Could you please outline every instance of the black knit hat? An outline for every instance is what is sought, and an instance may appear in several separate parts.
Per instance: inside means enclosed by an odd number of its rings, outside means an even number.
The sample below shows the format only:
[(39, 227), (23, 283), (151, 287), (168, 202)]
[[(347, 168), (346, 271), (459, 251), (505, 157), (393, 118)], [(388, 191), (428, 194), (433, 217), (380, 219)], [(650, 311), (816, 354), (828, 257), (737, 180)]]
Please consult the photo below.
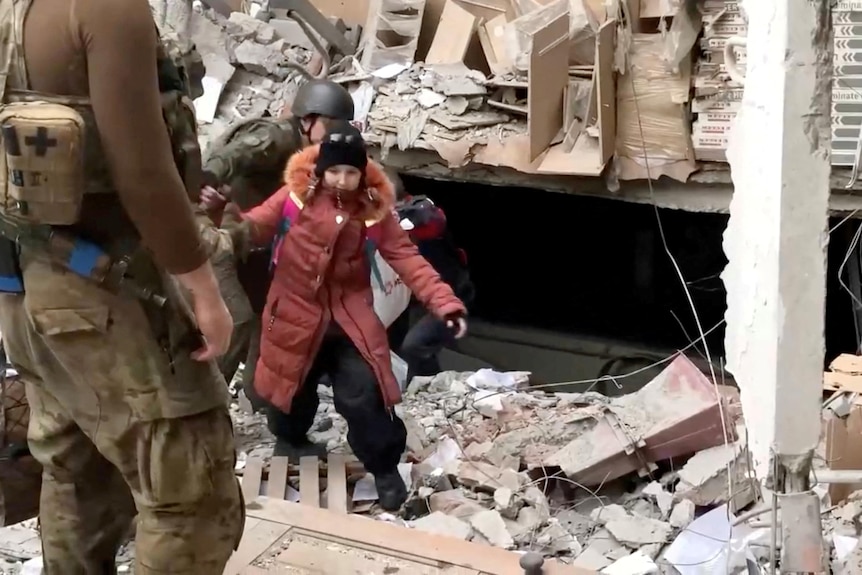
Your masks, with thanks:
[(367, 165), (367, 150), (364, 140), (360, 131), (348, 122), (344, 121), (335, 121), (330, 124), (326, 134), (321, 142), (315, 172), (318, 177), (322, 176), (327, 169), (339, 165), (348, 165), (364, 171)]

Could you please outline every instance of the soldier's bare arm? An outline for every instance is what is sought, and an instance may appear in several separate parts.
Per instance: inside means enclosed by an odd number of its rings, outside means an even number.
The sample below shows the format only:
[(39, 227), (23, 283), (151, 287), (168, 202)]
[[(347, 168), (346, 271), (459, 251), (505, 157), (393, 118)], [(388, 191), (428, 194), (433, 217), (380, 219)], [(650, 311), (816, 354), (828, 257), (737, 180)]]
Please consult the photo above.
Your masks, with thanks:
[(87, 63), (89, 92), (99, 132), (112, 176), (122, 203), (139, 232), (145, 245), (151, 249), (157, 262), (176, 277), (192, 292), (195, 315), (207, 345), (193, 354), (197, 359), (208, 360), (223, 354), (228, 346), (232, 329), (232, 320), (221, 297), (194, 220), (191, 203), (172, 156), (170, 142), (161, 109), (156, 64), (157, 36), (147, 0), (112, 0), (98, 2), (91, 0), (78, 13)]
[(193, 217), (191, 204), (173, 159), (168, 134), (162, 116), (155, 59), (158, 37), (147, 0), (115, 0), (100, 2), (79, 2), (79, 22), (86, 55), (90, 96), (104, 150), (120, 199), (147, 247), (151, 249), (158, 263), (171, 273), (182, 274), (195, 270), (207, 261)]

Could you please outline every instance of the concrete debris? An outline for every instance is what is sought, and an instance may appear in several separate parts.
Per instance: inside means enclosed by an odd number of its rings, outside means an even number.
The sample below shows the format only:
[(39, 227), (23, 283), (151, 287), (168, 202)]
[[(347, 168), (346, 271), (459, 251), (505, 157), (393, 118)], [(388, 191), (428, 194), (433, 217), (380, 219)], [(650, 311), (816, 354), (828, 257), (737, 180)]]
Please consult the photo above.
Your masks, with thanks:
[(457, 518), (442, 512), (437, 511), (410, 523), (414, 528), (431, 533), (452, 537), (463, 540), (467, 540), (470, 537), (472, 529), (471, 525)]
[[(635, 553), (653, 560), (691, 522), (700, 504), (686, 499), (684, 493), (697, 493), (695, 479), (698, 461), (710, 456), (694, 456), (695, 467), (686, 471), (654, 471), (652, 480), (639, 480), (636, 473), (598, 486), (595, 493), (568, 479), (563, 469), (547, 464), (549, 458), (594, 427), (612, 407), (623, 422), (644, 416), (640, 407), (595, 393), (549, 393), (528, 390), (529, 374), (482, 371), (473, 373), (445, 372), (433, 377), (416, 377), (407, 387), (403, 403), (396, 408), (408, 427), (408, 460), (413, 462), (415, 490), (407, 506), (412, 527), (508, 549), (538, 550), (548, 556), (558, 556), (592, 569), (603, 569)], [(331, 388), (320, 387), (321, 404), (309, 438), (325, 445), (331, 451), (347, 451), (345, 421), (334, 411)], [(254, 443), (272, 444), (267, 431), (249, 436), (253, 429), (264, 427), (260, 417), (238, 414), (238, 437), (251, 437), (244, 449), (259, 453), (267, 451)], [(701, 500), (711, 507), (715, 498), (710, 490)], [(705, 483), (713, 475), (701, 467)], [(677, 394), (676, 401), (685, 405), (686, 396)], [(365, 506), (361, 511), (376, 513)]]
[(738, 512), (756, 500), (753, 481), (746, 479), (748, 455), (747, 449), (740, 443), (719, 446), (699, 452), (686, 463), (679, 471), (679, 482), (674, 493), (678, 499), (687, 499), (699, 506), (713, 506), (727, 502), (731, 502), (731, 509)]
[(514, 547), (514, 541), (501, 515), (497, 512), (493, 510), (484, 510), (471, 517), (470, 522), (472, 527), (492, 545), (500, 548), (509, 549)]
[(696, 509), (696, 504), (689, 500), (683, 500), (675, 505), (670, 516), (669, 521), (672, 527), (679, 529), (685, 528), (694, 520)]

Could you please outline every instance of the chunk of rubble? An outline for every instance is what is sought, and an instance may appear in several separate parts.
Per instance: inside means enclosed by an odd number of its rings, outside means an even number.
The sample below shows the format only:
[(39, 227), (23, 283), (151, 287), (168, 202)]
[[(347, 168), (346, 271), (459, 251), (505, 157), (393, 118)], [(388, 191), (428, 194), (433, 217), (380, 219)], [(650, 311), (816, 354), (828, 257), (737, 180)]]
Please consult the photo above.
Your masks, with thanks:
[(541, 547), (546, 554), (556, 555), (561, 554), (566, 554), (576, 556), (582, 552), (582, 547), (579, 541), (555, 519), (551, 519), (549, 523), (539, 534), (536, 539), (535, 544)]
[(437, 511), (419, 519), (411, 522), (411, 526), (419, 530), (434, 534), (447, 536), (463, 540), (467, 540), (471, 533), (472, 529), (470, 525), (464, 521), (441, 512)]
[(523, 476), (510, 468), (502, 468), (482, 462), (464, 461), (458, 463), (455, 478), (460, 485), (474, 489), (482, 489), (491, 492), (501, 487), (506, 487), (516, 492), (526, 482)]
[(669, 523), (631, 514), (620, 505), (610, 505), (600, 509), (594, 510), (593, 519), (603, 524), (606, 529), (610, 532), (617, 541), (631, 548), (636, 549), (649, 544), (663, 544), (668, 541), (673, 530)]
[(513, 490), (507, 487), (500, 487), (494, 491), (494, 500), (495, 508), (504, 518), (516, 520), (520, 509), (524, 506), (524, 501), (516, 496)]
[(695, 504), (689, 500), (683, 500), (675, 505), (670, 515), (669, 522), (674, 528), (681, 529), (686, 527), (694, 520), (696, 509)]
[[(754, 502), (756, 497), (753, 483), (747, 476), (747, 449), (740, 443), (733, 443), (704, 450), (694, 455), (678, 472), (680, 480), (675, 489), (676, 500), (686, 499), (701, 507), (710, 507), (730, 502), (732, 512), (736, 512)], [(731, 499), (730, 485), (734, 491)], [(730, 482), (728, 475), (730, 470)]]
[(467, 520), (471, 517), (485, 510), (486, 508), (473, 499), (468, 498), (464, 493), (458, 490), (452, 490), (435, 493), (429, 497), (429, 506), (432, 512), (439, 511), (446, 514), (460, 519)]
[(470, 523), (474, 529), (486, 539), (491, 545), (505, 549), (510, 549), (514, 547), (514, 541), (502, 517), (497, 511), (491, 510), (484, 510), (470, 518)]
[(674, 504), (674, 499), (673, 495), (665, 490), (661, 483), (657, 481), (653, 481), (645, 487), (642, 492), (643, 495), (651, 497), (655, 502), (659, 509), (663, 518), (667, 518), (671, 512)]
[(232, 12), (228, 20), (226, 31), (233, 36), (245, 39), (251, 39), (261, 44), (270, 44), (276, 41), (278, 35), (275, 29), (267, 23), (242, 12)]
[[(711, 383), (697, 367), (683, 355), (679, 355), (652, 381), (637, 392), (611, 400), (609, 406), (587, 431), (571, 439), (563, 448), (552, 454), (545, 461), (546, 466), (559, 467), (572, 479), (584, 485), (599, 485), (643, 468), (648, 463), (689, 455), (700, 450), (723, 444), (726, 440), (721, 398), (715, 391)], [(627, 446), (622, 437), (630, 438)]]

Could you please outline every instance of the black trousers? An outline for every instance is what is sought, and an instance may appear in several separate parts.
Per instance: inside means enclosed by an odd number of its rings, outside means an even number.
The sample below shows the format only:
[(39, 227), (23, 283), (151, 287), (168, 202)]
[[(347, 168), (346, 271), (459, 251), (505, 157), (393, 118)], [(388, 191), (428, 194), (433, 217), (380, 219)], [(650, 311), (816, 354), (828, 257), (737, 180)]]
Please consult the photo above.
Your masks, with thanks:
[[(429, 313), (419, 306), (411, 306), (393, 324), (390, 328), (390, 345), (396, 352), (408, 365), (408, 383), (416, 376), (433, 376), (441, 371), (439, 355), (443, 348), (453, 346), (456, 342), (453, 331), (447, 327), (444, 321)], [(409, 320), (417, 318), (413, 323)]]
[(267, 406), (266, 412), (269, 430), (279, 438), (292, 443), (302, 443), (312, 425), (319, 404), (318, 385), (325, 376), (331, 381), (336, 411), (345, 418), (348, 425), (347, 440), (354, 453), (370, 473), (377, 474), (395, 471), (406, 446), (407, 433), (403, 421), (392, 411), (385, 407), (377, 379), (373, 371), (346, 334), (339, 328), (332, 326), (331, 331), (325, 338), (303, 385), (295, 397), (289, 415), (271, 406)]

